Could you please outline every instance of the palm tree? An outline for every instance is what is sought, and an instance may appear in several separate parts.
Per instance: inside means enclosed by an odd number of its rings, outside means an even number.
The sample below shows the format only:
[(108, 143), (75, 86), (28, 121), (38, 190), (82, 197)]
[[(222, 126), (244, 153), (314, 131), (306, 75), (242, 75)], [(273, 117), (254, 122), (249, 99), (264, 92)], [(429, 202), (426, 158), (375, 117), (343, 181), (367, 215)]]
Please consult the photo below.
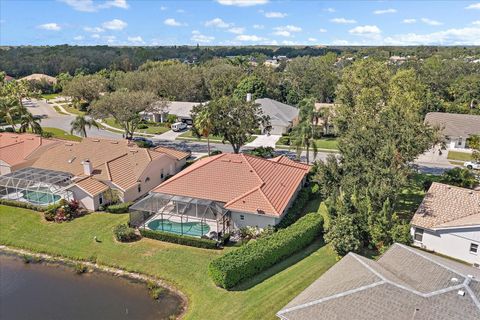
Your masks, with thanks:
[(20, 116), (20, 132), (26, 132), (30, 129), (31, 132), (37, 134), (42, 134), (43, 130), (39, 122), (42, 120), (38, 119), (37, 119), (28, 111), (27, 111), (25, 107), (25, 112), (23, 112)]
[(15, 97), (9, 96), (2, 96), (4, 97), (0, 97), (0, 116), (3, 120), (6, 123), (10, 125), (13, 129), (14, 132), (15, 130), (15, 125), (14, 118), (17, 114), (19, 105), (18, 106), (18, 101)]
[(98, 129), (100, 128), (99, 124), (92, 118), (87, 118), (82, 115), (78, 115), (71, 123), (71, 134), (75, 133), (74, 132), (78, 133), (81, 137), (87, 137), (87, 134), (86, 129), (88, 126), (89, 130), (92, 126)]
[(207, 138), (207, 144), (208, 154), (210, 157), (210, 145), (209, 136), (212, 131), (214, 128), (211, 111), (208, 107), (204, 107), (196, 116), (194, 122), (194, 126), (198, 133)]
[(312, 148), (314, 157), (315, 158), (317, 154), (318, 150), (317, 146), (315, 142), (317, 127), (316, 123), (318, 122), (318, 115), (315, 110), (314, 101), (313, 99), (303, 99), (299, 104), (299, 122), (297, 126), (293, 128), (291, 135), (292, 145), (296, 148), (297, 156), (299, 157), (304, 147), (306, 150), (306, 159), (308, 164), (310, 161), (310, 148)]

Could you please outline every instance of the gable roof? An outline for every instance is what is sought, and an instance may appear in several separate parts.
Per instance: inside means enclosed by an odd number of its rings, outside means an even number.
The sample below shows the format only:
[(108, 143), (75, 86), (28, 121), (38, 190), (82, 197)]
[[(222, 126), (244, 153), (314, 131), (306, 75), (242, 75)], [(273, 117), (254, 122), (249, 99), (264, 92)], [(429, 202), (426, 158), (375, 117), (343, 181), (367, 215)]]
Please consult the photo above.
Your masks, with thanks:
[(454, 227), (466, 227), (474, 225), (480, 225), (480, 192), (454, 186), (434, 182), (429, 189), (411, 221), (412, 225), (424, 228), (431, 229)]
[(158, 146), (160, 147), (157, 147), (153, 150), (167, 154), (174, 158), (178, 160), (181, 160), (189, 157), (190, 155), (190, 153), (179, 150)]
[(35, 73), (28, 76), (26, 76), (20, 79), (20, 80), (35, 81), (39, 81), (44, 80), (50, 83), (55, 84), (57, 81), (58, 80), (54, 77), (44, 74)]
[(259, 104), (262, 110), (264, 115), (268, 115), (270, 117), (270, 121), (271, 125), (276, 125), (287, 126), (291, 124), (298, 116), (298, 109), (294, 107), (277, 101), (269, 98), (264, 98), (260, 99), (256, 99), (255, 103)]
[(432, 112), (427, 114), (424, 121), (432, 126), (437, 126), (443, 129), (442, 131), (445, 136), (462, 137), (467, 137), (471, 135), (480, 134), (480, 115), (459, 114), (436, 112)]
[(302, 168), (297, 165), (287, 164), (243, 154), (233, 154), (226, 153), (201, 159), (157, 187), (153, 192), (184, 196), (202, 199), (206, 199), (225, 203), (224, 208), (231, 210), (280, 216), (283, 212), (303, 179), (311, 167)]
[(9, 165), (12, 166), (18, 165), (29, 160), (34, 159), (39, 156), (44, 151), (48, 148), (56, 144), (60, 144), (62, 142), (55, 140), (42, 138), (41, 136), (33, 134), (22, 134), (5, 132), (0, 134), (0, 159)]
[(75, 183), (80, 188), (86, 192), (91, 196), (94, 196), (104, 192), (108, 190), (109, 188), (108, 186), (100, 181), (97, 180), (90, 177), (87, 177)]
[[(463, 320), (478, 319), (480, 315), (480, 281), (480, 271), (460, 263), (399, 244), (395, 244), (377, 261), (370, 260), (353, 253), (347, 255), (277, 313), (280, 318), (289, 320), (318, 319), (351, 319), (359, 320), (382, 319), (409, 320), (414, 319)], [(463, 290), (465, 295), (458, 294), (458, 290)]]

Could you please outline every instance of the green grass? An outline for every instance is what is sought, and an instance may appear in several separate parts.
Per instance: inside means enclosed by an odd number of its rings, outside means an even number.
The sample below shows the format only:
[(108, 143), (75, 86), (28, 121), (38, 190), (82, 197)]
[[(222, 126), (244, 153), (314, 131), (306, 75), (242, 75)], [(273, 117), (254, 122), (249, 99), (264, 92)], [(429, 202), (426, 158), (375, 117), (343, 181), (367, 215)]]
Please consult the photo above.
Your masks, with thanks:
[[(195, 136), (191, 130), (188, 130), (177, 137), (177, 140), (197, 141), (206, 142), (207, 142), (207, 138), (201, 137), (199, 138)], [(220, 136), (211, 135), (210, 138), (210, 142), (215, 143), (221, 143), (223, 138)], [(247, 142), (247, 143), (251, 142), (257, 138), (254, 136), (250, 136), (250, 137)]]
[(82, 139), (83, 138), (73, 135), (72, 135), (63, 130), (57, 128), (47, 127), (43, 127), (43, 131), (52, 133), (54, 138), (55, 138), (72, 141), (81, 141)]
[[(144, 134), (161, 134), (166, 132), (170, 130), (168, 127), (160, 125), (147, 124), (149, 128), (145, 129), (137, 129), (136, 132)], [(123, 131), (123, 128), (112, 118), (105, 118), (107, 119), (103, 119), (103, 122), (108, 125), (115, 128), (119, 129)]]
[[(0, 206), (0, 244), (77, 259), (96, 261), (101, 264), (118, 267), (131, 271), (140, 272), (163, 279), (176, 287), (188, 296), (189, 302), (186, 319), (276, 319), (275, 313), (334, 264), (337, 258), (331, 248), (318, 241), (304, 250), (261, 274), (234, 291), (226, 291), (215, 286), (207, 274), (207, 267), (210, 261), (232, 248), (227, 248), (222, 251), (201, 249), (146, 239), (131, 243), (119, 243), (114, 240), (112, 230), (115, 226), (128, 220), (128, 215), (99, 213), (91, 214), (67, 223), (58, 224), (45, 222), (39, 213), (19, 208)], [(101, 242), (94, 241), (95, 235)]]
[(57, 93), (53, 93), (51, 94), (43, 94), (40, 96), (44, 99), (50, 100), (53, 99), (57, 98), (60, 95)]
[(454, 151), (449, 151), (448, 154), (447, 159), (451, 160), (466, 161), (471, 161), (473, 158), (471, 153)]
[(68, 113), (66, 113), (59, 108), (59, 107), (55, 105), (53, 106), (56, 112), (63, 115), (68, 115)]
[(108, 125), (115, 128), (119, 129), (123, 131), (123, 128), (117, 123), (115, 119), (111, 118), (106, 118), (102, 120), (104, 121), (103, 122)]
[[(315, 139), (315, 143), (318, 149), (320, 149), (336, 151), (338, 150), (338, 139), (335, 137), (324, 137), (319, 139)], [(276, 147), (283, 148), (288, 148), (292, 147), (288, 145), (288, 137), (283, 137), (277, 141), (276, 146)]]
[(62, 105), (63, 108), (68, 112), (72, 114), (79, 115), (84, 115), (87, 113), (82, 111), (81, 111), (77, 109), (69, 104), (65, 104), (67, 105)]

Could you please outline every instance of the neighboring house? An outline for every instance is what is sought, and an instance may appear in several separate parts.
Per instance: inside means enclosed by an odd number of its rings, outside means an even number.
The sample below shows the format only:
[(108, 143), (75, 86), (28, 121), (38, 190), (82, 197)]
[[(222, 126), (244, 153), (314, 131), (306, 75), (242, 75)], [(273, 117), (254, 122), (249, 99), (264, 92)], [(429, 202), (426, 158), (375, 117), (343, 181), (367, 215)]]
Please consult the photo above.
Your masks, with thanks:
[(105, 140), (86, 138), (79, 143), (71, 142), (63, 142), (47, 149), (31, 166), (1, 177), (0, 186), (0, 197), (44, 205), (56, 202), (61, 198), (78, 200), (82, 206), (89, 210), (97, 210), (101, 205), (105, 205), (114, 195), (124, 202), (133, 201), (141, 197), (165, 180), (169, 176), (173, 175), (182, 169), (189, 154), (175, 150), (164, 148), (151, 149), (141, 148), (125, 140)]
[(268, 160), (244, 154), (230, 154), (226, 153), (201, 159), (153, 189), (149, 196), (133, 206), (131, 210), (137, 212), (136, 216), (145, 218), (131, 220), (131, 224), (140, 227), (146, 227), (152, 220), (191, 222), (196, 221), (208, 226), (199, 236), (206, 234), (209, 230), (225, 233), (246, 226), (258, 227), (262, 228), (276, 225), (283, 217), (303, 185), (310, 169), (309, 165), (295, 162), (283, 156)]
[(322, 103), (316, 102), (315, 105), (315, 109), (317, 112), (321, 112), (325, 115), (327, 116), (325, 120), (327, 120), (325, 124), (323, 117), (318, 119), (318, 123), (316, 124), (323, 126), (323, 134), (326, 135), (334, 135), (335, 133), (335, 127), (333, 123), (333, 118), (335, 114), (335, 104), (333, 103)]
[(276, 314), (279, 318), (285, 320), (330, 320), (334, 319), (355, 320), (389, 319), (394, 320), (471, 320), (480, 319), (480, 270), (452, 260), (399, 244), (395, 244), (375, 261), (350, 252)]
[(186, 123), (191, 126), (193, 123), (191, 116), (191, 112), (194, 106), (202, 103), (200, 102), (192, 102), (170, 101), (166, 105), (160, 104), (156, 107), (154, 107), (152, 111), (147, 113), (142, 113), (144, 118), (154, 122), (164, 122), (169, 114), (177, 116), (177, 121)]
[(11, 76), (7, 75), (5, 75), (4, 80), (6, 82), (10, 82), (14, 80), (15, 80), (15, 78)]
[(459, 114), (435, 112), (431, 112), (426, 115), (425, 122), (435, 127), (439, 127), (445, 137), (448, 149), (459, 149), (468, 148), (467, 138), (473, 135), (480, 135), (480, 115)]
[(411, 221), (411, 233), (414, 240), (414, 245), (474, 264), (480, 265), (480, 192), (439, 183), (433, 183)]
[(51, 146), (62, 143), (58, 140), (46, 139), (34, 134), (22, 134), (3, 132), (5, 133), (0, 133), (0, 175), (4, 175), (19, 169), (30, 166), (37, 159)]
[(266, 115), (270, 117), (270, 127), (266, 128), (262, 128), (262, 132), (266, 134), (269, 129), (271, 134), (279, 135), (287, 133), (293, 126), (295, 122), (298, 118), (298, 108), (285, 104), (269, 98), (264, 98), (260, 99), (256, 99), (255, 103), (259, 104), (262, 111), (263, 111), (263, 115)]
[(37, 81), (43, 81), (47, 82), (52, 85), (57, 83), (57, 79), (54, 77), (44, 74), (31, 74), (31, 75), (24, 77), (18, 80)]

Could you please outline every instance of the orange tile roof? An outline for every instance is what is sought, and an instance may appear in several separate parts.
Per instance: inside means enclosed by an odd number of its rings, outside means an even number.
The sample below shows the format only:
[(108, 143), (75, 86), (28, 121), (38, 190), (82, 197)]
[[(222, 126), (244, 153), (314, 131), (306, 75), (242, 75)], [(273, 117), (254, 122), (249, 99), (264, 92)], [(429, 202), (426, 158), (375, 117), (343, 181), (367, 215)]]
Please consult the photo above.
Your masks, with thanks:
[(310, 170), (311, 166), (305, 163), (303, 163), (291, 160), (291, 159), (283, 155), (270, 159), (272, 161), (289, 165), (295, 166), (306, 170)]
[(224, 208), (232, 210), (273, 215), (278, 216), (282, 214), (300, 183), (308, 172), (310, 167), (304, 167), (256, 157), (244, 154), (230, 154), (226, 153), (202, 159), (198, 161), (156, 188), (153, 192), (163, 193), (217, 201), (225, 203)]
[(10, 133), (4, 132), (6, 133), (0, 133), (0, 160), (2, 160), (11, 166), (14, 166), (26, 161), (40, 156), (41, 153), (50, 147), (61, 143), (55, 140), (42, 138), (43, 137), (33, 134), (26, 134)]
[(92, 196), (94, 196), (104, 192), (108, 190), (109, 188), (107, 185), (97, 180), (90, 178), (92, 177), (88, 177), (76, 182), (76, 185)]
[(411, 221), (412, 225), (429, 229), (465, 226), (480, 225), (480, 192), (467, 189), (434, 182), (429, 189)]
[(167, 154), (177, 159), (177, 160), (181, 160), (190, 156), (190, 153), (170, 148), (160, 146), (156, 148), (153, 150)]

